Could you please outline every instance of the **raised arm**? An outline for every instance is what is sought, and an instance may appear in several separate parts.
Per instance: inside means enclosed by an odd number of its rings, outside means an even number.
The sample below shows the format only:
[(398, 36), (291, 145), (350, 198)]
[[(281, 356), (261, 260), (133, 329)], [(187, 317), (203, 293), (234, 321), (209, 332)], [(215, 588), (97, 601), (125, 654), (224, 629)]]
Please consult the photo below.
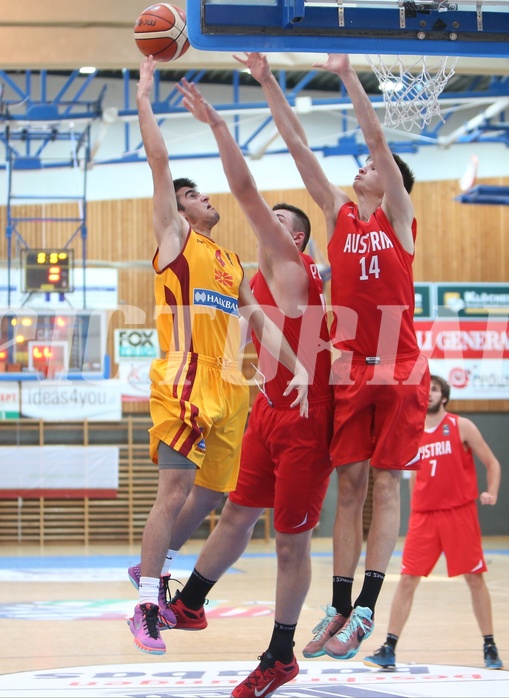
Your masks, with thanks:
[(225, 121), (220, 115), (204, 98), (196, 86), (183, 79), (177, 88), (183, 96), (183, 104), (192, 114), (198, 120), (209, 125), (217, 143), (224, 171), (231, 191), (238, 202), (259, 242), (259, 257), (260, 267), (266, 279), (277, 286), (284, 298), (290, 296), (292, 308), (307, 302), (308, 278), (303, 266), (296, 246), (289, 231), (282, 224), (261, 195), (241, 151), (231, 134)]
[(481, 433), (475, 424), (467, 418), (459, 417), (459, 428), (461, 437), (463, 442), (470, 447), (473, 452), (484, 465), (487, 470), (487, 489), (481, 493), (480, 500), (483, 505), (495, 505), (497, 500), (501, 477), (501, 467), (498, 460), (484, 439)]
[(153, 200), (153, 224), (155, 237), (159, 248), (159, 267), (162, 268), (175, 259), (180, 252), (189, 228), (188, 224), (178, 211), (172, 176), (168, 161), (168, 152), (163, 138), (152, 109), (150, 98), (154, 80), (154, 73), (157, 64), (152, 57), (147, 57), (140, 66), (140, 78), (137, 90), (137, 101), (139, 125), (148, 163), (151, 169), (154, 189)]
[(306, 370), (295, 354), (279, 328), (263, 311), (253, 295), (246, 278), (241, 283), (239, 295), (239, 305), (242, 316), (246, 318), (258, 339), (268, 351), (294, 375), (284, 393), (285, 396), (289, 395), (293, 390), (297, 390), (297, 396), (290, 406), (294, 407), (298, 406), (302, 417), (308, 417), (308, 394), (309, 376)]
[(411, 228), (414, 215), (413, 205), (409, 195), (404, 186), (403, 178), (385, 138), (380, 122), (373, 107), (355, 71), (352, 67), (348, 56), (343, 54), (329, 54), (326, 63), (315, 63), (314, 66), (325, 69), (339, 76), (350, 97), (356, 116), (371, 157), (379, 176), (384, 192), (382, 206), (392, 225), (403, 247), (410, 253), (414, 253), (414, 243)]
[(311, 196), (322, 210), (325, 216), (328, 235), (329, 239), (333, 233), (339, 208), (350, 199), (346, 194), (328, 180), (315, 155), (309, 147), (306, 135), (302, 125), (288, 102), (269, 66), (266, 57), (258, 53), (245, 53), (245, 59), (235, 54), (234, 58), (248, 68), (255, 79), (260, 83), (269, 106), (277, 128), (295, 162), (304, 183)]

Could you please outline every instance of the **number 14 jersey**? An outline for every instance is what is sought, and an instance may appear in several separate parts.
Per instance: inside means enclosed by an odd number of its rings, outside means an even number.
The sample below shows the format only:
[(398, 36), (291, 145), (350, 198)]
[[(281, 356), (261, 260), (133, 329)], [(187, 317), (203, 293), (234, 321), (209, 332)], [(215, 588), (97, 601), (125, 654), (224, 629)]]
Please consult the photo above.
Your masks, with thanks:
[[(333, 235), (328, 246), (328, 254), (331, 267), (331, 294), (334, 316), (331, 332), (334, 346), (343, 351), (349, 351), (360, 357), (372, 357), (379, 356), (383, 359), (402, 359), (416, 357), (419, 352), (413, 324), (414, 307), (415, 301), (412, 268), (413, 256), (402, 247), (387, 217), (381, 208), (377, 209), (367, 222), (359, 219), (358, 206), (350, 201), (340, 208)], [(411, 226), (414, 240), (416, 236), (416, 223), (415, 218)]]

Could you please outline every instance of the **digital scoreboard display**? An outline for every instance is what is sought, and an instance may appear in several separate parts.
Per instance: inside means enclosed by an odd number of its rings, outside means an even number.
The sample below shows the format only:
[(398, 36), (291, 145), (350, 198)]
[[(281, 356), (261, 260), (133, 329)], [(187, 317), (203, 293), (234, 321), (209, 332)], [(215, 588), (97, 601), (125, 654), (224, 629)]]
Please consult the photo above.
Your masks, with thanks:
[(23, 257), (23, 292), (42, 293), (49, 293), (53, 292), (64, 293), (73, 291), (73, 250), (35, 249), (23, 249), (22, 253)]

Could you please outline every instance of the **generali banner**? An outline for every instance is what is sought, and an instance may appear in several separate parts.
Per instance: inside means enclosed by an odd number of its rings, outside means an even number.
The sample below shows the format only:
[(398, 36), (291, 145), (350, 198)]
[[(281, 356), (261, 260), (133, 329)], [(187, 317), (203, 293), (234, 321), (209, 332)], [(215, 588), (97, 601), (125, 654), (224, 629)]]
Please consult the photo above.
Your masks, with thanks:
[(429, 360), (431, 373), (439, 375), (448, 381), (451, 386), (451, 399), (509, 399), (509, 329), (507, 319), (463, 320), (457, 318), (449, 320), (445, 319), (414, 321), (419, 346)]

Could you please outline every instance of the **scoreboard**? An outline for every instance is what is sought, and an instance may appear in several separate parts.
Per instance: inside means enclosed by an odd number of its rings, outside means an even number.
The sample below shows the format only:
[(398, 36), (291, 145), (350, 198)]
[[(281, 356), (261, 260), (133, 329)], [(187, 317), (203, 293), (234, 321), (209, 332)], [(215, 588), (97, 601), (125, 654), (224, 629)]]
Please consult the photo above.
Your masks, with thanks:
[(22, 261), (23, 275), (22, 280), (23, 292), (42, 293), (49, 293), (53, 292), (64, 293), (73, 291), (73, 269), (74, 265), (73, 250), (37, 249), (27, 249), (22, 249)]

